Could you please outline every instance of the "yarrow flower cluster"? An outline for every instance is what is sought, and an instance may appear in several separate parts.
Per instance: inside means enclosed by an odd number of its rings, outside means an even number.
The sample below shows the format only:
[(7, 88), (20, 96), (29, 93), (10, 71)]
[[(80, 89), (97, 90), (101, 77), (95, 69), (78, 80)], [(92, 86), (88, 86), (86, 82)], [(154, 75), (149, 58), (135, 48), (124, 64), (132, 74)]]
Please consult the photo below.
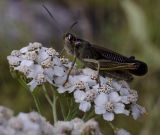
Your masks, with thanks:
[(58, 121), (54, 126), (47, 122), (46, 119), (37, 113), (36, 112), (24, 113), (20, 112), (17, 116), (13, 116), (13, 111), (9, 109), (2, 106), (0, 106), (0, 134), (3, 135), (80, 135), (85, 134), (98, 135), (102, 135), (102, 133), (100, 131), (98, 124), (95, 120), (92, 119), (86, 122), (78, 118), (75, 118), (70, 121)]
[(10, 56), (7, 57), (8, 60), (10, 65), (13, 69), (13, 70), (18, 71), (23, 74), (26, 78), (32, 80), (27, 84), (29, 85), (31, 90), (33, 91), (36, 87), (36, 86), (44, 84), (46, 82), (48, 82), (53, 85), (56, 80), (60, 80), (59, 76), (60, 77), (65, 77), (67, 68), (71, 65), (68, 64), (72, 62), (67, 62), (69, 63), (64, 65), (66, 66), (62, 66), (62, 62), (63, 62), (62, 58), (59, 57), (59, 53), (57, 52), (52, 48), (50, 48), (42, 47), (42, 44), (35, 42), (36, 43), (31, 43), (27, 46), (19, 50), (14, 50), (12, 51)]
[(63, 85), (66, 80), (68, 72), (72, 64), (69, 60), (63, 57), (60, 57), (59, 53), (52, 48), (47, 48), (42, 46), (42, 44), (35, 42), (36, 43), (31, 43), (27, 46), (19, 50), (15, 50), (11, 52), (11, 55), (7, 57), (9, 63), (13, 70), (18, 71), (24, 75), (27, 79), (32, 80), (28, 84), (32, 92), (37, 86), (38, 86), (43, 84), (47, 82), (53, 85), (58, 87), (57, 90), (60, 93), (68, 92), (69, 93), (73, 93), (75, 101), (80, 104), (79, 109), (84, 112), (89, 111), (93, 106), (96, 114), (103, 115), (104, 120), (110, 121), (114, 120), (115, 114), (119, 114), (132, 115), (134, 119), (136, 119), (145, 113), (145, 109), (136, 103), (138, 99), (137, 91), (130, 89), (129, 85), (124, 81), (117, 81), (113, 79), (106, 76), (100, 76), (99, 78), (101, 85), (96, 81), (97, 72), (89, 68), (83, 68), (80, 72), (76, 73), (73, 72), (69, 77), (68, 81), (64, 87)]

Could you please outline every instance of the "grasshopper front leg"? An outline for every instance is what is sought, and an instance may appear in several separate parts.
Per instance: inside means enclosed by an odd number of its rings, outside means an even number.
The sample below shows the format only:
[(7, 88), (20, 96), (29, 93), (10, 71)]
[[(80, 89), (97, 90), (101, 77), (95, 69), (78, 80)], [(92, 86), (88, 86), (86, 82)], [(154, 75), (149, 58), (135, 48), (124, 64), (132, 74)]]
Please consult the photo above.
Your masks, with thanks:
[(76, 60), (76, 56), (74, 56), (74, 59), (70, 68), (68, 72), (66, 80), (63, 85), (64, 87), (67, 82), (68, 82), (69, 76), (75, 64)]

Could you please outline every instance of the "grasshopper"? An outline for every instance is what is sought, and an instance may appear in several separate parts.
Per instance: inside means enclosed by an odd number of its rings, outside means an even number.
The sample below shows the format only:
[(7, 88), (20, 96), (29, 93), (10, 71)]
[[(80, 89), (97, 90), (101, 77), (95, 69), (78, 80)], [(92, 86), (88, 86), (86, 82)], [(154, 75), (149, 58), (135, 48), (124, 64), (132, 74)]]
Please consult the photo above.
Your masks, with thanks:
[[(87, 41), (77, 37), (73, 34), (68, 32), (65, 34), (64, 35), (64, 47), (63, 52), (64, 50), (69, 54), (70, 54), (74, 56), (74, 59), (71, 68), (70, 67), (65, 83), (64, 81), (64, 86), (68, 81), (68, 79), (71, 71), (76, 61), (76, 59), (78, 59), (84, 63), (86, 64), (84, 65), (98, 71), (97, 76), (99, 84), (100, 84), (99, 75), (100, 73), (105, 74), (107, 74), (114, 78), (123, 80), (130, 81), (133, 79), (133, 75), (139, 76), (143, 76), (144, 75), (148, 72), (148, 68), (146, 63), (142, 62), (143, 61), (136, 60), (134, 56), (127, 57), (106, 48), (101, 47), (96, 45), (94, 45)], [(55, 22), (55, 18), (54, 17), (45, 6), (44, 4), (43, 6), (48, 13)], [(71, 25), (71, 29), (75, 24), (77, 23), (73, 23), (73, 25)]]
[[(134, 56), (128, 57), (122, 55), (109, 49), (94, 45), (85, 40), (76, 37), (76, 36), (71, 33), (66, 33), (64, 36), (64, 48), (68, 54), (70, 54), (74, 56), (73, 66), (76, 61), (77, 58), (81, 61), (85, 63), (86, 66), (96, 70), (98, 71), (98, 78), (100, 72), (104, 73), (108, 73), (107, 72), (112, 76), (118, 77), (124, 80), (128, 80), (129, 81), (133, 79), (133, 76), (131, 75), (141, 76), (146, 74), (148, 70), (147, 64), (141, 61), (137, 60), (136, 60)], [(67, 82), (68, 78), (67, 79), (65, 83)]]

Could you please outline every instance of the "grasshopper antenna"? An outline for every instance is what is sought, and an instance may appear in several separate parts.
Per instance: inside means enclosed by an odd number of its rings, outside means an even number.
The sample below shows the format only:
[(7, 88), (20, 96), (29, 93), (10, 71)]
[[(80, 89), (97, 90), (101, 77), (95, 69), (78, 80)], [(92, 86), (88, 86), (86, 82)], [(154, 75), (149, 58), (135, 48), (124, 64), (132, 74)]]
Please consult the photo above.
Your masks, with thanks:
[(78, 24), (78, 21), (75, 21), (69, 28), (69, 30), (72, 30), (74, 26)]
[[(53, 23), (55, 22), (57, 25), (57, 29), (62, 35), (62, 30), (60, 29), (59, 24), (53, 15), (49, 10), (44, 3), (44, 1), (42, 1), (42, 6), (46, 11), (52, 19), (54, 22)], [(54, 24), (54, 25), (55, 25), (56, 24)]]
[(78, 21), (76, 21), (72, 23), (67, 31), (67, 33), (71, 31), (72, 31), (73, 27), (78, 24)]

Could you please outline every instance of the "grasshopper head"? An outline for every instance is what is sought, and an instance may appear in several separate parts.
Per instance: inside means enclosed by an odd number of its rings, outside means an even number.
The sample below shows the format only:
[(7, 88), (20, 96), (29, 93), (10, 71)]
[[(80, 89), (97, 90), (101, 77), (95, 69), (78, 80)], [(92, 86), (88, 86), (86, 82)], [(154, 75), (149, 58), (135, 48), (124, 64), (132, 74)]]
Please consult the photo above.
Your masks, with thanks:
[(64, 36), (64, 47), (67, 52), (67, 53), (72, 54), (74, 54), (74, 50), (76, 39), (76, 38), (73, 34), (69, 33), (66, 33)]
[(70, 33), (66, 33), (64, 36), (65, 43), (66, 42), (71, 44), (74, 43), (76, 41), (76, 37), (72, 34)]

